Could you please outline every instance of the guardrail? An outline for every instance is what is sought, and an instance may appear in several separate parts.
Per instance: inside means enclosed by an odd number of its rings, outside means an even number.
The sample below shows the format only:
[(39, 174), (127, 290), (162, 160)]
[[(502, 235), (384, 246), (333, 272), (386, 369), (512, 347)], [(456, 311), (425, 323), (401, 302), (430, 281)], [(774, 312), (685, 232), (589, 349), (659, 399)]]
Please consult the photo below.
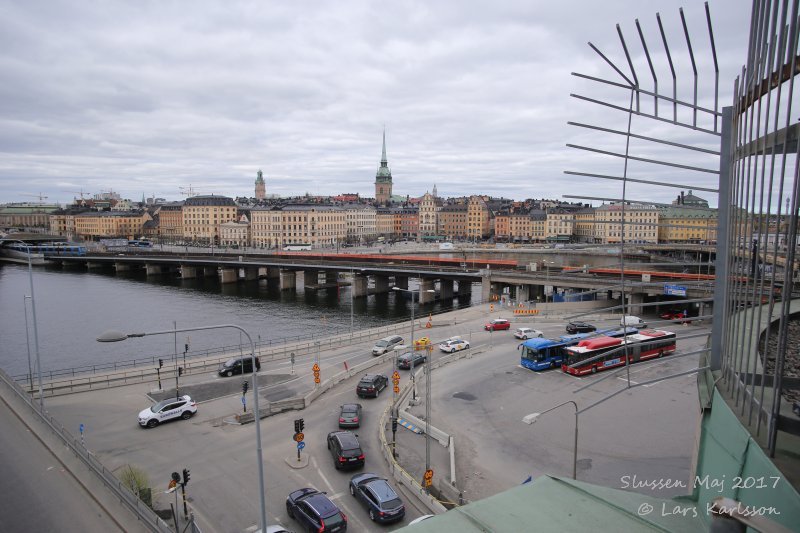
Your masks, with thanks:
[(71, 434), (51, 416), (45, 411), (40, 411), (32, 402), (31, 398), (6, 373), (0, 370), (0, 378), (53, 432), (103, 483), (126, 506), (134, 513), (149, 530), (156, 532), (171, 532), (172, 528), (165, 522), (149, 507), (118, 480), (114, 474), (109, 470)]
[[(60, 377), (67, 376), (74, 378), (87, 374), (107, 373), (147, 365), (154, 367), (159, 359), (174, 365), (175, 359), (195, 360), (219, 355), (222, 360), (224, 354), (231, 355), (242, 350), (247, 351), (247, 346), (237, 344), (190, 352), (177, 354), (173, 353), (149, 356), (121, 361), (42, 371), (43, 380), (52, 381)], [(258, 357), (268, 357), (276, 353), (287, 357), (291, 351), (315, 349), (315, 333), (307, 335), (255, 342)], [(364, 330), (331, 334), (320, 334), (318, 342), (323, 346), (329, 346), (346, 340), (357, 341), (381, 338), (407, 328), (406, 321)], [(12, 375), (12, 379), (19, 383), (37, 383), (36, 375), (25, 374)], [(439, 315), (457, 310), (451, 307), (428, 314)], [(286, 347), (294, 338), (296, 343), (290, 347)], [(476, 301), (473, 306), (480, 305), (483, 301)]]

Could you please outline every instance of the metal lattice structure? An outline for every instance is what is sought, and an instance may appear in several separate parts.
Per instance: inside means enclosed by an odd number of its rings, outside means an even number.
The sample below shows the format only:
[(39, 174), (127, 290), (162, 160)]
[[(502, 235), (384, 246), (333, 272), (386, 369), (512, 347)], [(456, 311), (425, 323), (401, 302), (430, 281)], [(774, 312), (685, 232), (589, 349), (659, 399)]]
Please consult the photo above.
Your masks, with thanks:
[[(800, 300), (792, 300), (798, 276), (797, 246), (800, 149), (794, 81), (798, 70), (798, 0), (754, 0), (746, 65), (733, 85), (733, 106), (720, 108), (720, 74), (709, 7), (706, 2), (703, 39), (691, 39), (691, 21), (679, 10), (680, 30), (668, 31), (659, 13), (656, 17), (658, 37), (648, 39), (638, 19), (635, 23), (637, 37), (630, 41), (617, 24), (621, 58), (616, 61), (590, 42), (589, 46), (610, 69), (612, 79), (573, 72), (574, 76), (591, 87), (591, 97), (574, 93), (572, 98), (618, 118), (623, 127), (569, 122), (591, 138), (592, 145), (574, 143), (567, 146), (600, 159), (592, 171), (564, 171), (573, 180), (592, 180), (587, 188), (608, 189), (608, 182), (619, 186), (619, 192), (600, 196), (564, 195), (568, 198), (617, 203), (620, 207), (620, 263), (624, 271), (624, 251), (634, 244), (624, 225), (636, 223), (626, 212), (636, 203), (665, 207), (662, 196), (669, 188), (692, 189), (715, 195), (718, 205), (714, 300), (683, 300), (684, 304), (701, 306), (700, 319), (714, 317), (712, 335), (695, 371), (709, 369), (717, 375), (720, 388), (741, 419), (772, 457), (781, 447), (778, 435), (800, 435), (800, 422), (791, 414), (792, 402), (800, 401), (799, 322), (795, 339), (791, 317), (800, 312)], [(614, 168), (621, 165), (621, 173), (599, 172), (597, 168)], [(622, 313), (627, 314), (632, 303), (623, 298)], [(616, 288), (625, 295), (625, 276)], [(657, 305), (638, 302), (637, 306)]]

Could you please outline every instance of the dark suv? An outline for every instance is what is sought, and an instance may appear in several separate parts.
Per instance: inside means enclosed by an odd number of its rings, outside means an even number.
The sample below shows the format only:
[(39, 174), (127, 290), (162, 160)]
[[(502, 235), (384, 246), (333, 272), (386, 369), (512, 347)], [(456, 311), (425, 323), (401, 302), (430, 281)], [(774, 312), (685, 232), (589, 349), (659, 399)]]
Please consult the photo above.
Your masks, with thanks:
[(362, 377), (357, 386), (356, 392), (359, 397), (371, 396), (377, 398), (379, 394), (379, 392), (388, 386), (388, 380), (387, 376), (380, 374), (367, 374)]
[(576, 322), (569, 322), (566, 327), (566, 332), (570, 334), (581, 333), (588, 333), (596, 331), (596, 327), (590, 324), (583, 322)]
[(355, 468), (362, 467), (365, 462), (365, 456), (361, 448), (357, 437), (354, 433), (347, 431), (336, 431), (328, 434), (327, 441), (327, 446), (331, 453), (334, 463), (335, 469), (348, 468)]
[[(252, 358), (248, 356), (246, 357), (238, 357), (230, 359), (220, 366), (218, 374), (221, 376), (230, 377), (230, 376), (245, 373), (253, 373), (252, 364)], [(257, 372), (261, 368), (260, 361), (258, 357), (255, 358)]]
[(308, 530), (323, 533), (345, 532), (347, 528), (347, 519), (344, 513), (323, 493), (313, 488), (302, 488), (289, 494), (286, 500), (286, 507), (289, 517), (298, 521), (304, 530)]

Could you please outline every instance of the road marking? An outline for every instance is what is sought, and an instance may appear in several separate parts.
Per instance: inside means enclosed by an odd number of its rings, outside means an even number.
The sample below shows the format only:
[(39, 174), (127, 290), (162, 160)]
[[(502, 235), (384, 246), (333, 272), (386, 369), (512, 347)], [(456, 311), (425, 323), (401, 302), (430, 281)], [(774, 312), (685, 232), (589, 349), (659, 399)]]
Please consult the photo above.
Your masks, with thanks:
[(332, 495), (328, 496), (329, 499), (333, 500), (337, 499), (346, 494), (345, 492), (340, 492)]
[[(625, 377), (617, 376), (617, 379), (621, 380), (627, 383), (629, 381)], [(630, 383), (635, 384), (633, 385), (638, 385), (638, 382), (631, 380), (630, 379)], [(648, 385), (644, 385), (645, 387)]]
[(331, 484), (327, 478), (318, 466), (315, 465), (316, 469), (319, 475), (328, 488), (330, 492), (334, 492), (334, 489)]

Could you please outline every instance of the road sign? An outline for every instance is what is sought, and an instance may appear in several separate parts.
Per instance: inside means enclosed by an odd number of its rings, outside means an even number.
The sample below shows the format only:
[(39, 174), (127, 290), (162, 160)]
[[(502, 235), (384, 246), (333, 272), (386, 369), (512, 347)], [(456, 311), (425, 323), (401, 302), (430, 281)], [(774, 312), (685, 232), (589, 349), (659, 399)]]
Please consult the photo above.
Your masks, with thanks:
[(426, 487), (430, 487), (432, 483), (433, 474), (433, 470), (429, 469), (424, 473), (423, 480), (424, 484)]
[(320, 379), (319, 377), (315, 377), (314, 380), (315, 383), (318, 384), (322, 381)]
[(294, 440), (299, 443), (303, 441), (304, 439), (304, 435), (301, 431), (300, 433), (295, 433), (294, 436)]
[(687, 289), (685, 286), (671, 285), (664, 285), (664, 294), (674, 296), (687, 296)]
[(305, 443), (301, 441), (297, 443), (297, 448), (298, 450), (302, 450), (305, 446)]
[(79, 427), (80, 434), (81, 433), (85, 432), (84, 431), (84, 425), (82, 422)]
[(399, 372), (398, 371), (394, 371), (394, 373), (392, 375), (393, 380), (399, 380), (400, 378)]
[(319, 364), (315, 363), (312, 368), (313, 371), (315, 372), (319, 372), (320, 370)]
[(400, 391), (400, 389), (398, 385), (395, 385), (393, 388), (394, 393), (399, 393)]

